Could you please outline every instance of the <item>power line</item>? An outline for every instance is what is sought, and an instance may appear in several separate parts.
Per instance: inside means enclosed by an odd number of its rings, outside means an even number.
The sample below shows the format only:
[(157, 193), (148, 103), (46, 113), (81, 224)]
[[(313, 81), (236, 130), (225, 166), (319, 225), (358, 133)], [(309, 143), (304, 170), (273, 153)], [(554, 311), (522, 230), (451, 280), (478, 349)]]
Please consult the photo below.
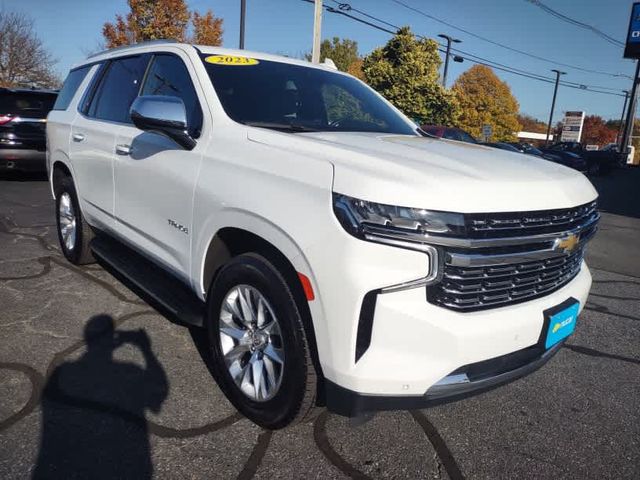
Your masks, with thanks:
[[(392, 35), (396, 34), (400, 27), (363, 11), (352, 7), (350, 4), (331, 0), (334, 4), (338, 5), (338, 9), (325, 5), (324, 8), (328, 13), (335, 13), (346, 17)], [(548, 83), (554, 83), (554, 79), (536, 73), (523, 70), (496, 62), (461, 50), (451, 48), (461, 57), (470, 62), (487, 66), (497, 70)], [(574, 82), (561, 82), (561, 85), (570, 88), (585, 90), (590, 92), (618, 96), (623, 97), (623, 94), (604, 91), (601, 89), (606, 89), (617, 90), (610, 87), (604, 87), (592, 85), (579, 84)], [(372, 20), (388, 26), (395, 30), (392, 30), (362, 19), (348, 13), (350, 11), (358, 13)], [(442, 53), (447, 53), (443, 45), (437, 42), (440, 47), (438, 50)], [(433, 40), (422, 35), (416, 34), (418, 38)], [(302, 0), (308, 3), (314, 3), (314, 0)]]
[(624, 47), (624, 43), (607, 34), (593, 26), (574, 19), (563, 14), (547, 6), (539, 0), (524, 0), (540, 8), (547, 13), (565, 22), (584, 29), (589, 30), (612, 44), (620, 47)]
[(614, 73), (591, 69), (586, 68), (553, 60), (524, 51), (515, 48), (490, 39), (455, 25), (436, 17), (410, 5), (403, 1), (399, 0), (390, 0), (403, 7), (430, 19), (454, 29), (489, 43), (511, 51), (532, 58), (557, 66), (562, 66), (585, 72), (590, 73), (615, 77), (625, 77), (631, 79), (629, 75), (618, 73)]

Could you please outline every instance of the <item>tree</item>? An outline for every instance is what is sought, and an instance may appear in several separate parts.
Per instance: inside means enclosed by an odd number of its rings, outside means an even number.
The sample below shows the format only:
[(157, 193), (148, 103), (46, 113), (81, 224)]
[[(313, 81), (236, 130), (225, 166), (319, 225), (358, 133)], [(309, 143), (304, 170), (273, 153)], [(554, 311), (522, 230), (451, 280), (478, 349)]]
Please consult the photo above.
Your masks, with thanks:
[(603, 146), (609, 143), (612, 143), (616, 141), (617, 133), (617, 129), (608, 126), (602, 117), (595, 115), (590, 115), (585, 117), (583, 127), (581, 142), (586, 145), (596, 145)]
[(547, 124), (531, 116), (524, 114), (518, 114), (517, 117), (518, 122), (521, 126), (522, 131), (537, 133), (546, 133), (547, 128)]
[(33, 20), (25, 14), (0, 10), (0, 87), (14, 87), (21, 86), (25, 87), (54, 88), (59, 86), (60, 82), (54, 70), (54, 66), (57, 62), (44, 47), (41, 41), (36, 35)]
[(222, 39), (223, 27), (222, 29), (223, 20), (214, 16), (211, 10), (208, 10), (205, 15), (201, 15), (197, 12), (193, 12), (192, 22), (194, 30), (194, 34), (193, 43), (204, 45), (218, 46), (222, 44)]
[[(214, 16), (210, 9), (203, 15), (196, 12), (190, 12), (184, 0), (128, 0), (130, 11), (126, 16), (117, 15), (114, 23), (106, 22), (102, 31), (107, 49), (154, 39), (172, 39), (194, 43), (210, 45), (221, 45), (223, 29), (222, 28), (223, 20)], [(189, 35), (188, 28), (191, 20), (193, 34)]]
[[(326, 39), (321, 42), (320, 47), (320, 61), (322, 62), (328, 58), (334, 62), (339, 70), (349, 73), (359, 78), (363, 79), (362, 68), (362, 59), (358, 53), (358, 42), (347, 38), (342, 39), (338, 37), (334, 37), (330, 40)], [(312, 58), (311, 53), (305, 53), (305, 59), (309, 62)]]
[(429, 39), (417, 39), (408, 27), (403, 27), (397, 33), (384, 47), (376, 49), (364, 58), (363, 67), (365, 81), (389, 100), (409, 117), (420, 123), (450, 125), (454, 124), (458, 113), (458, 106), (454, 93), (443, 88), (438, 81), (439, 75), (438, 71), (441, 61), (438, 52), (438, 43)]
[(520, 130), (520, 126), (517, 115), (519, 110), (519, 104), (513, 96), (507, 83), (500, 80), (495, 74), (491, 68), (483, 65), (475, 65), (459, 76), (454, 84), (453, 89), (457, 94), (461, 107), (461, 113), (458, 126), (475, 136), (481, 136), (482, 124), (488, 124), (492, 126), (493, 134), (492, 141), (516, 141), (516, 132)]

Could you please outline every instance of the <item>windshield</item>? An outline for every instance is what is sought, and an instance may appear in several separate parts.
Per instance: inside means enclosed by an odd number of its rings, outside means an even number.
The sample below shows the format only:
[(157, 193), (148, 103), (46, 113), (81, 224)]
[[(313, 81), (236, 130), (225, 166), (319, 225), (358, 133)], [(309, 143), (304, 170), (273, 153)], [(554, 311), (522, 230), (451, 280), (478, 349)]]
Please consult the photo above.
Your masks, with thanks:
[[(352, 77), (320, 69), (278, 62), (217, 55), (203, 55), (203, 61), (213, 85), (227, 115), (235, 121), (243, 124), (294, 132), (319, 131), (344, 132), (374, 132), (411, 135), (416, 135), (416, 130), (370, 89)], [(242, 64), (234, 60), (243, 59)]]

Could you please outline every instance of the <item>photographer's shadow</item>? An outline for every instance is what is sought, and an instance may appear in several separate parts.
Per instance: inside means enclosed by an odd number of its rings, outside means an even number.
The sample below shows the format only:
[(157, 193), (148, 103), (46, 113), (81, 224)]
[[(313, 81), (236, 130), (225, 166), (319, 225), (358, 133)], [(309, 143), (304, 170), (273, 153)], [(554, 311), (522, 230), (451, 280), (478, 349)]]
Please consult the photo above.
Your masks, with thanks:
[[(153, 469), (151, 461), (147, 422), (145, 418), (145, 410), (159, 412), (169, 390), (166, 374), (151, 349), (151, 343), (145, 331), (115, 331), (113, 319), (108, 314), (91, 317), (85, 328), (86, 352), (79, 360), (62, 363), (54, 370), (44, 389), (42, 404), (42, 432), (40, 448), (33, 478), (134, 478), (138, 479), (151, 478)], [(126, 343), (136, 346), (144, 357), (145, 367), (113, 360), (113, 350)]]

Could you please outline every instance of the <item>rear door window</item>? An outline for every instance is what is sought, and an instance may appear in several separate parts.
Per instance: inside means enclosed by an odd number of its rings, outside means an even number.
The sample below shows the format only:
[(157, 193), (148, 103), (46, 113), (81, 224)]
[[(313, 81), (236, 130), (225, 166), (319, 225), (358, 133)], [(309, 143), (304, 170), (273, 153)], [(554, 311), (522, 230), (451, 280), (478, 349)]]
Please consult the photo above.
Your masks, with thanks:
[(37, 118), (39, 119), (46, 118), (53, 105), (56, 100), (56, 93), (34, 92), (23, 92), (3, 91), (0, 88), (0, 114), (18, 116), (26, 118)]
[(103, 120), (125, 123), (132, 123), (130, 117), (129, 110), (139, 91), (149, 57), (148, 55), (133, 56), (111, 61), (100, 81), (87, 112), (88, 116)]
[(88, 65), (71, 71), (65, 80), (62, 88), (59, 93), (52, 110), (66, 110), (71, 102), (80, 85), (92, 66)]

